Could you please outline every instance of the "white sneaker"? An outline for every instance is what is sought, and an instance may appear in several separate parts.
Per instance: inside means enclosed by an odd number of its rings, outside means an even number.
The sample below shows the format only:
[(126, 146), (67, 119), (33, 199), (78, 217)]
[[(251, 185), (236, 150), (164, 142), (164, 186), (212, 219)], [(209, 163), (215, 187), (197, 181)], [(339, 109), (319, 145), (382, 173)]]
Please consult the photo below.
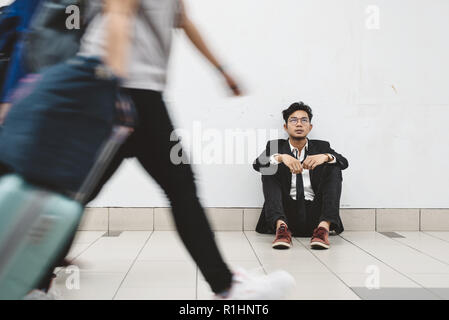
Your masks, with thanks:
[(33, 290), (24, 297), (23, 300), (57, 300), (57, 296), (53, 292), (49, 292), (47, 293), (41, 290), (34, 289), (36, 290)]
[(219, 294), (215, 295), (215, 299), (222, 300), (220, 299), (229, 300), (279, 300), (285, 298), (296, 285), (295, 279), (286, 271), (279, 270), (267, 275), (260, 276), (252, 275), (243, 269), (239, 269), (234, 274), (232, 287), (228, 293), (224, 296)]

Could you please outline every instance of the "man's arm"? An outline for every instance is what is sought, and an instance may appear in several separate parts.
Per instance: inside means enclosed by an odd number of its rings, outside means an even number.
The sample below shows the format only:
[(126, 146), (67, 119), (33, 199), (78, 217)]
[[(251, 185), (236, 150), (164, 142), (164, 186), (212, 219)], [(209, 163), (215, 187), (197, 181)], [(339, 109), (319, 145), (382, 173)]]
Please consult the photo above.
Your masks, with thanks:
[(254, 160), (253, 167), (255, 171), (261, 172), (262, 169), (264, 169), (272, 167), (277, 167), (277, 164), (273, 164), (273, 163), (274, 162), (270, 161), (272, 156), (279, 153), (277, 152), (278, 151), (273, 149), (278, 149), (278, 145), (274, 139), (274, 141), (272, 140), (273, 141), (268, 141), (265, 149), (255, 161)]
[(326, 146), (327, 150), (326, 153), (330, 154), (334, 157), (336, 162), (334, 163), (339, 166), (340, 166), (341, 170), (348, 168), (348, 160), (342, 155), (338, 153), (329, 146), (331, 145), (327, 142), (326, 141)]
[(137, 5), (139, 0), (105, 0), (105, 16), (107, 20), (106, 29), (107, 27), (106, 42), (106, 51), (105, 62), (119, 77), (127, 77), (127, 68), (126, 64), (128, 51), (130, 44), (131, 23), (136, 11)]
[(287, 154), (279, 154), (279, 145), (281, 140), (272, 140), (268, 142), (266, 148), (258, 158), (254, 161), (253, 166), (254, 169), (259, 172), (263, 175), (271, 175), (276, 174), (279, 166), (278, 165), (282, 163), (289, 169), (292, 174), (298, 174), (302, 172), (303, 168), (299, 160)]
[(228, 86), (233, 92), (233, 94), (237, 96), (241, 95), (241, 91), (235, 80), (230, 76), (212, 53), (194, 23), (192, 22), (187, 14), (183, 0), (180, 0), (181, 9), (179, 18), (178, 23), (178, 27), (183, 29), (185, 33), (192, 43), (199, 51), (221, 74), (224, 78)]
[(330, 146), (329, 142), (324, 142), (322, 153), (314, 155), (310, 155), (304, 160), (303, 165), (304, 169), (313, 170), (317, 167), (321, 165), (326, 163), (330, 164), (337, 165), (343, 170), (348, 167), (348, 161), (340, 154), (334, 151)]

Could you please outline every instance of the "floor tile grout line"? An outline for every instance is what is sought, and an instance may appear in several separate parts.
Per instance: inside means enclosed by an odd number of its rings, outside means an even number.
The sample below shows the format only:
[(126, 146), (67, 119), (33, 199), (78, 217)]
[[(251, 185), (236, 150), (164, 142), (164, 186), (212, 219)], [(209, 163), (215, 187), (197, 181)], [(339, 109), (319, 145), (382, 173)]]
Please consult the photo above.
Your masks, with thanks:
[(262, 262), (257, 254), (257, 253), (248, 237), (245, 231), (243, 231), (243, 233), (249, 244), (254, 254), (255, 255), (258, 262), (265, 274), (266, 275), (268, 274)]
[(103, 233), (103, 234), (96, 238), (93, 242), (89, 244), (87, 248), (82, 251), (82, 252), (72, 259), (70, 260), (71, 262), (77, 259), (78, 258), (85, 252), (90, 248), (102, 238), (106, 232)]
[(376, 209), (375, 207), (374, 212), (375, 221), (374, 228), (377, 233), (378, 226), (377, 228), (377, 208)]
[[(70, 265), (71, 264), (77, 259), (90, 248), (97, 242), (98, 242), (98, 240), (102, 238), (106, 232), (103, 233), (103, 234), (98, 237), (93, 241), (83, 250), (77, 255), (71, 259), (69, 261)], [(63, 267), (55, 273), (57, 274), (66, 267)], [(73, 241), (72, 246), (76, 244)], [(89, 232), (88, 230), (87, 232)]]
[[(425, 256), (429, 257), (435, 260), (448, 266), (449, 266), (449, 262), (446, 262), (437, 258), (433, 256), (428, 253), (422, 251), (417, 248), (414, 247), (406, 243), (404, 243), (398, 240), (395, 239), (397, 238), (390, 238), (393, 240), (407, 247), (424, 255)], [(445, 242), (442, 240), (441, 240), (441, 241)]]
[(152, 220), (153, 228), (153, 232), (155, 229), (155, 208), (152, 209), (152, 214), (153, 218)]
[(145, 242), (142, 247), (137, 254), (135, 258), (131, 264), (129, 268), (119, 285), (117, 289), (112, 298), (112, 300), (115, 300), (116, 297), (123, 284), (123, 283), (134, 265), (138, 259), (141, 253), (146, 246), (147, 244), (150, 240), (155, 231), (153, 229), (150, 234), (148, 238)]
[(331, 269), (318, 257), (316, 255), (313, 251), (313, 250), (309, 248), (296, 238), (294, 237), (293, 239), (299, 243), (309, 252), (327, 269), (329, 270), (331, 274), (332, 274), (349, 289), (358, 297), (362, 300), (363, 300), (363, 297), (359, 296), (346, 282), (342, 280), (338, 274), (337, 274)]
[[(449, 240), (442, 238), (439, 237), (435, 235), (428, 233), (433, 231), (420, 231), (423, 233), (427, 235), (436, 239), (438, 239), (445, 242), (449, 243)], [(447, 232), (449, 235), (449, 232), (445, 231), (438, 231), (441, 232)]]
[(107, 231), (109, 237), (110, 231), (110, 208), (108, 208), (108, 226)]
[[(373, 254), (370, 252), (364, 249), (358, 245), (349, 240), (343, 236), (339, 235), (341, 238), (355, 246), (367, 254), (371, 256), (399, 274), (403, 276), (427, 291), (433, 295), (441, 299), (441, 297), (433, 292), (429, 289), (424, 286), (423, 285), (412, 278), (407, 274), (400, 271), (386, 262), (381, 260)], [(375, 232), (379, 234), (381, 233), (377, 232)]]
[[(437, 261), (449, 266), (449, 263), (442, 261), (434, 257), (427, 253), (423, 252), (420, 250), (398, 240), (391, 238), (392, 240), (397, 242), (405, 246), (422, 254), (425, 256), (426, 256)], [(426, 289), (431, 292), (438, 297), (443, 300), (445, 300), (444, 297), (443, 297), (438, 294), (427, 288)]]
[(419, 212), (419, 229), (420, 233), (422, 231), (422, 227), (421, 222), (422, 224), (421, 210), (422, 210), (420, 207)]

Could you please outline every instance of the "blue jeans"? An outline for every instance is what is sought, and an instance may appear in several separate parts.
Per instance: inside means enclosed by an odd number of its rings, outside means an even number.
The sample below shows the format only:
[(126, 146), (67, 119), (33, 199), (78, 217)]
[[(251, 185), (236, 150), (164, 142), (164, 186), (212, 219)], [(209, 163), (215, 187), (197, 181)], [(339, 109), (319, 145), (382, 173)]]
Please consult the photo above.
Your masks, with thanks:
[(97, 152), (109, 137), (116, 118), (115, 103), (120, 81), (96, 58), (75, 57), (65, 62), (46, 69), (43, 73), (25, 78), (13, 96), (13, 105), (5, 120), (0, 137), (0, 162), (24, 177), (29, 181), (62, 193), (72, 193), (78, 191), (95, 161)]

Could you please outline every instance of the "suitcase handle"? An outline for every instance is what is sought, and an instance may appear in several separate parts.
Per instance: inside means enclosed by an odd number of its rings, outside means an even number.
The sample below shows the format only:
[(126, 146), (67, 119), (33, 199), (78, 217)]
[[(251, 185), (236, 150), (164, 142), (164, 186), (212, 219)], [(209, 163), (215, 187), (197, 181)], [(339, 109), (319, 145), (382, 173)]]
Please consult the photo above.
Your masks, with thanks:
[(85, 202), (93, 191), (96, 185), (100, 180), (103, 174), (114, 156), (120, 147), (131, 134), (134, 130), (133, 128), (125, 126), (115, 126), (112, 131), (111, 137), (107, 140), (101, 149), (101, 151), (96, 161), (82, 185), (78, 192), (71, 196), (74, 200), (83, 203)]
[(137, 113), (132, 99), (124, 92), (120, 89), (118, 89), (116, 99), (116, 124), (113, 128), (111, 135), (101, 148), (98, 156), (88, 175), (77, 193), (71, 195), (71, 198), (83, 204), (89, 197), (105, 171), (120, 147), (134, 131), (134, 129), (137, 125)]

